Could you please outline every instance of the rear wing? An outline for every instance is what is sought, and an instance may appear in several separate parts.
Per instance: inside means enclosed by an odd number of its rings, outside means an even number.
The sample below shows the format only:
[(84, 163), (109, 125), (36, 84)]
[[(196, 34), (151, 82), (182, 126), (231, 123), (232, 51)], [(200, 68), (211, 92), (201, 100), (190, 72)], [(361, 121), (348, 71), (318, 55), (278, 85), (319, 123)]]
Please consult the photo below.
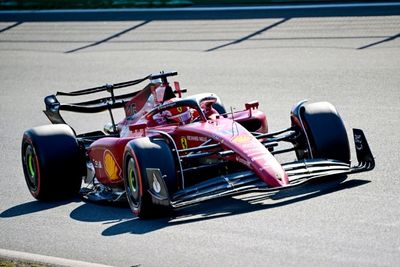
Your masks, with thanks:
[[(161, 82), (164, 84), (168, 84), (167, 77), (176, 76), (178, 72), (167, 72), (169, 73), (160, 72), (162, 73), (149, 75), (143, 78), (130, 81), (113, 84), (108, 84), (101, 86), (70, 92), (58, 92), (54, 95), (50, 95), (44, 98), (45, 106), (44, 113), (53, 124), (66, 124), (59, 111), (66, 111), (84, 113), (96, 113), (109, 110), (113, 125), (115, 126), (112, 110), (118, 108), (124, 108), (127, 101), (149, 87), (147, 86), (141, 90), (126, 94), (119, 95), (115, 95), (115, 90), (139, 84), (148, 79), (150, 80), (150, 84), (157, 82)], [(110, 97), (104, 97), (82, 102), (71, 103), (65, 104), (61, 104), (57, 98), (57, 96), (66, 96), (70, 97), (97, 94), (101, 92), (106, 92), (110, 93)]]

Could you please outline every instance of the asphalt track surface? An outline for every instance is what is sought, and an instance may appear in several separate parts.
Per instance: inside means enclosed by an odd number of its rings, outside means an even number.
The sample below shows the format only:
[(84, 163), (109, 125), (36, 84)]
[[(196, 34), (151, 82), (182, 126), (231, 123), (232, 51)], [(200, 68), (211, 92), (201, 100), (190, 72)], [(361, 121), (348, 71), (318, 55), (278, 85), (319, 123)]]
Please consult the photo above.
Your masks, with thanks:
[[(257, 266), (274, 265), (297, 266), (400, 266), (400, 147), (398, 138), (400, 107), (400, 13), (398, 7), (391, 7), (383, 13), (374, 13), (357, 7), (355, 14), (334, 9), (326, 10), (319, 16), (318, 10), (310, 10), (297, 17), (289, 11), (280, 16), (248, 17), (238, 19), (234, 17), (190, 19), (170, 16), (168, 20), (152, 18), (136, 20), (101, 19), (89, 20), (69, 21), (59, 13), (58, 21), (32, 21), (21, 18), (0, 22), (0, 123), (1, 142), (0, 167), (0, 248), (117, 266)], [(54, 203), (41, 203), (34, 200), (26, 188), (20, 161), (20, 143), (23, 130), (48, 123), (43, 113), (43, 97), (59, 90), (67, 91), (138, 78), (162, 70), (178, 70), (180, 83), (192, 93), (211, 91), (220, 95), (226, 106), (241, 109), (246, 101), (258, 99), (269, 120), (270, 129), (274, 130), (289, 126), (289, 111), (293, 104), (302, 99), (317, 101), (327, 100), (336, 105), (349, 130), (353, 127), (364, 129), (376, 159), (376, 170), (354, 175), (345, 180), (337, 179), (311, 184), (289, 191), (270, 195), (254, 194), (216, 200), (178, 210), (170, 218), (142, 221), (134, 217), (128, 208), (89, 204), (78, 199)], [(73, 126), (79, 131), (101, 128), (107, 116), (70, 116)]]

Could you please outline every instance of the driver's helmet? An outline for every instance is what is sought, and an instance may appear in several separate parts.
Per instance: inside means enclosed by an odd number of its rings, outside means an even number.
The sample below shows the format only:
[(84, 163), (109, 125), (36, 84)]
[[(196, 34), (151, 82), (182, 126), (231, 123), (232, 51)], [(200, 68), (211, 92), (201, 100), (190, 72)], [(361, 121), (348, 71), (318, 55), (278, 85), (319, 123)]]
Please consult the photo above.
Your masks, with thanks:
[[(170, 121), (179, 123), (184, 124), (190, 123), (192, 119), (192, 114), (190, 108), (189, 108), (185, 106), (180, 106), (178, 107), (172, 107), (168, 109), (163, 112), (163, 116), (168, 120)], [(172, 104), (178, 100), (174, 98), (173, 99), (167, 100), (162, 104), (169, 104), (174, 105)]]

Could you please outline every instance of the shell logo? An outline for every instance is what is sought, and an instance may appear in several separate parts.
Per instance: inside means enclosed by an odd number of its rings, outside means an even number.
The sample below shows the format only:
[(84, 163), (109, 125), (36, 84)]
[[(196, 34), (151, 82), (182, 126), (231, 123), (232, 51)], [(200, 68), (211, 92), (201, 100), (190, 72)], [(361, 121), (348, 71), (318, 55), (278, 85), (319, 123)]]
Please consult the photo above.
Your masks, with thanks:
[(112, 153), (108, 150), (107, 149), (104, 153), (103, 159), (105, 172), (107, 176), (110, 180), (116, 180), (120, 179), (121, 168), (118, 165)]
[(241, 135), (239, 135), (234, 138), (233, 138), (232, 142), (235, 143), (249, 143), (251, 141), (251, 137), (249, 135), (243, 134)]

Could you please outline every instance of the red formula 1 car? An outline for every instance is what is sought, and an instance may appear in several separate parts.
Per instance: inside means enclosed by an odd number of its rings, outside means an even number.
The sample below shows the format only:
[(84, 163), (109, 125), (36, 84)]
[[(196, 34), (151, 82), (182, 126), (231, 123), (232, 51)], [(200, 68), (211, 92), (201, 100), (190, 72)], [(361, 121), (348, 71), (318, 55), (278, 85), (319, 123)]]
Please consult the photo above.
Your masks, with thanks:
[[(373, 170), (375, 163), (363, 132), (357, 128), (353, 130), (358, 166), (351, 166), (349, 143), (343, 122), (334, 106), (326, 102), (312, 103), (300, 102), (293, 107), (291, 113), (291, 126), (283, 130), (269, 133), (265, 114), (258, 110), (258, 102), (245, 103), (245, 110), (227, 113), (219, 97), (209, 92), (182, 98), (186, 90), (181, 88), (177, 82), (171, 88), (167, 78), (178, 74), (162, 72), (142, 79), (67, 93), (58, 92), (57, 96), (77, 96), (108, 92), (109, 96), (93, 100), (70, 104), (61, 104), (54, 94), (45, 98), (46, 114), (52, 124), (29, 129), (24, 133), (22, 143), (22, 161), (26, 182), (31, 193), (36, 199), (47, 201), (69, 197), (79, 192), (86, 199), (92, 201), (127, 201), (133, 212), (141, 218), (152, 216), (168, 209), (180, 207), (201, 201), (243, 192), (280, 190), (299, 185), (314, 178)], [(76, 134), (60, 115), (60, 111), (91, 113), (109, 111), (111, 119), (103, 131)], [(149, 79), (150, 83), (141, 90), (125, 94), (116, 94), (120, 88), (136, 85)], [(275, 154), (294, 152), (297, 158), (294, 162), (278, 163)], [(112, 110), (123, 108), (126, 116), (121, 122), (115, 123)]]

